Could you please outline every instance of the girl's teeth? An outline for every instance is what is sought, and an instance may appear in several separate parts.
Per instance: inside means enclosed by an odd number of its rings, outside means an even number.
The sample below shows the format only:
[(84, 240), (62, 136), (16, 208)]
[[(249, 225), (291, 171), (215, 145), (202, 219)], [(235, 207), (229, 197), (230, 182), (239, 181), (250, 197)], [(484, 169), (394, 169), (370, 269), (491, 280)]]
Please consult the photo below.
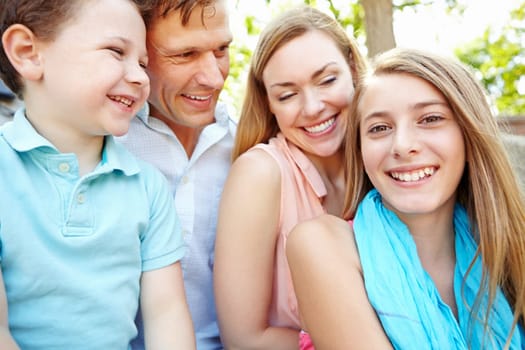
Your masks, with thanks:
[(429, 177), (433, 175), (435, 169), (433, 168), (427, 168), (429, 167), (422, 169), (416, 171), (400, 173), (401, 172), (393, 172), (392, 171), (391, 176), (396, 179), (405, 182), (410, 182), (417, 181), (426, 177)]

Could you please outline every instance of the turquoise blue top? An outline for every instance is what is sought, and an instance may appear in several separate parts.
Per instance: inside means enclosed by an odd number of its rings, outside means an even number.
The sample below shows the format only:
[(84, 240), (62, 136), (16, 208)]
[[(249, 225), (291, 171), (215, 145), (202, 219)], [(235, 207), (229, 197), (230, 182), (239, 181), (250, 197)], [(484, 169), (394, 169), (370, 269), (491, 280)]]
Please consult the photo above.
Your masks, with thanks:
[[(408, 229), (395, 214), (382, 204), (381, 196), (375, 189), (367, 194), (359, 207), (353, 224), (356, 241), (362, 265), (366, 290), (370, 301), (377, 313), (385, 331), (395, 349), (411, 350), (432, 349), (502, 349), (509, 334), (513, 320), (512, 311), (503, 294), (499, 290), (493, 304), (487, 333), (483, 333), (483, 322), (487, 298), (486, 294), (478, 317), (470, 317), (470, 308), (473, 304), (481, 282), (481, 262), (478, 257), (463, 286), (463, 279), (478, 247), (471, 236), (467, 213), (458, 203), (454, 212), (456, 263), (454, 282), (454, 289), (458, 311), (458, 321), (454, 316), (450, 308), (442, 300), (431, 278), (423, 268), (419, 259), (415, 243)], [(522, 328), (513, 333), (510, 349), (525, 349), (525, 336)]]
[(0, 127), (0, 264), (7, 292), (10, 331), (22, 349), (112, 349), (128, 349), (130, 340), (137, 334), (134, 319), (138, 305), (140, 272), (168, 266), (182, 258), (184, 250), (179, 224), (174, 208), (172, 195), (163, 176), (152, 167), (136, 159), (110, 137), (106, 137), (101, 163), (89, 174), (79, 177), (77, 160), (75, 154), (63, 154), (35, 131), (24, 115), (24, 110), (18, 110), (13, 121)]

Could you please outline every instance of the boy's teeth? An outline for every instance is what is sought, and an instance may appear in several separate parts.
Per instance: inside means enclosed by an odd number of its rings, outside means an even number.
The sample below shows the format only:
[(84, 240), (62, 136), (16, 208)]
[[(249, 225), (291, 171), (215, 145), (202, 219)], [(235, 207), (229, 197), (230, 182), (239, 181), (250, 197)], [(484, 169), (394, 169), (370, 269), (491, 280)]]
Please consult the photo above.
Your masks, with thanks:
[(110, 98), (115, 101), (118, 102), (119, 102), (129, 107), (132, 105), (133, 101), (127, 98), (120, 96), (111, 96)]
[(317, 125), (310, 127), (304, 127), (304, 129), (310, 133), (319, 133), (324, 131), (330, 127), (335, 122), (335, 118), (332, 118), (328, 120)]

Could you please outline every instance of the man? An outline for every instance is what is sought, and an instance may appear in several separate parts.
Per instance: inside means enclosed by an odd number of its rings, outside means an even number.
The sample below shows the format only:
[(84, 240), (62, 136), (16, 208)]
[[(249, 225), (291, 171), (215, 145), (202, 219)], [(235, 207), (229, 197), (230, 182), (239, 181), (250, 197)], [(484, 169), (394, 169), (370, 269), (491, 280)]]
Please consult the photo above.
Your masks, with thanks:
[[(228, 115), (225, 105), (218, 103), (218, 99), (229, 71), (229, 46), (232, 40), (226, 0), (157, 0), (158, 4), (147, 22), (147, 45), (149, 60), (147, 70), (151, 83), (151, 91), (148, 104), (131, 123), (129, 133), (119, 140), (135, 155), (151, 163), (161, 170), (169, 181), (182, 227), (187, 250), (182, 262), (187, 297), (195, 328), (198, 350), (222, 349), (217, 323), (213, 290), (213, 259), (218, 204), (230, 163), (230, 153), (233, 146), (235, 125)], [(139, 338), (134, 345), (135, 350), (143, 347)]]

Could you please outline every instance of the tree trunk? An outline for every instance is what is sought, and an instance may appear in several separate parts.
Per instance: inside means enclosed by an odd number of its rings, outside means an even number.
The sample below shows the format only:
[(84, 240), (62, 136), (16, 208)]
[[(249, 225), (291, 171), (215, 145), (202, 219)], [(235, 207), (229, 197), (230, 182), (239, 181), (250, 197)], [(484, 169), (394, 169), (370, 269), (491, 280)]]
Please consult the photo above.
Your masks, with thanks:
[(361, 3), (364, 9), (365, 17), (366, 43), (368, 51), (368, 57), (372, 58), (377, 54), (388, 50), (396, 46), (393, 30), (393, 7), (392, 0), (361, 0)]

